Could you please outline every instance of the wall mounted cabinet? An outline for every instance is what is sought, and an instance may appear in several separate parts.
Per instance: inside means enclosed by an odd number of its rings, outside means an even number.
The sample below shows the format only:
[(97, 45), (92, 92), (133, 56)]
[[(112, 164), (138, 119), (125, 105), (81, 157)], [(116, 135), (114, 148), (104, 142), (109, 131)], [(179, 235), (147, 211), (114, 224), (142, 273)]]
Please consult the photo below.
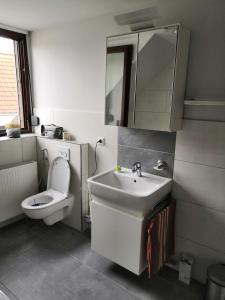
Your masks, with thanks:
[[(188, 55), (189, 35), (189, 31), (178, 25), (173, 25), (165, 27), (152, 29), (129, 34), (109, 37), (107, 39), (106, 72), (105, 124), (134, 128), (165, 131), (176, 131), (182, 127), (183, 108)], [(123, 49), (130, 49), (126, 51)]]

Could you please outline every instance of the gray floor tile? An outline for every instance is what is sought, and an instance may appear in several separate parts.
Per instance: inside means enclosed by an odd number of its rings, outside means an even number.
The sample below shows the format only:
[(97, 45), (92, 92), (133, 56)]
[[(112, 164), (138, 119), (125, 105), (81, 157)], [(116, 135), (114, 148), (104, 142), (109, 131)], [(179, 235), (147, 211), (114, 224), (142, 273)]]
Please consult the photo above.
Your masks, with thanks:
[(12, 252), (16, 250), (18, 252), (26, 251), (26, 250), (32, 246), (33, 242), (41, 236), (42, 229), (43, 225), (39, 222), (29, 221), (27, 218), (9, 226), (0, 229), (0, 254), (8, 253), (12, 251)]
[(168, 295), (172, 295), (174, 289), (174, 285), (167, 281), (163, 279), (161, 279), (157, 276), (150, 280), (149, 280), (146, 272), (140, 276), (138, 276), (123, 268), (113, 263), (107, 259), (97, 254), (93, 251), (89, 250), (88, 255), (86, 250), (86, 255), (84, 260), (82, 261), (86, 264), (97, 271), (104, 274), (104, 275), (112, 280), (116, 283), (130, 291), (139, 298), (144, 299), (149, 299), (153, 300), (157, 299), (168, 299), (166, 298)]
[(0, 280), (11, 292), (17, 296), (19, 300), (49, 300), (96, 299), (100, 300), (115, 299), (129, 299), (168, 300), (189, 299), (198, 300), (202, 299), (203, 291), (203, 286), (195, 281), (189, 286), (184, 285), (177, 280), (177, 273), (167, 268), (165, 268), (149, 281), (146, 272), (140, 276), (137, 276), (115, 264), (91, 250), (90, 239), (86, 236), (60, 223), (50, 227), (46, 226), (41, 222), (25, 219), (0, 230)]
[(70, 256), (64, 255), (46, 250), (39, 251), (33, 249), (26, 252), (27, 253), (20, 254), (19, 258), (20, 262), (13, 266), (1, 277), (1, 281), (21, 300), (42, 299), (73, 299), (71, 293), (61, 291), (58, 283), (66, 278), (66, 277), (80, 266), (80, 262)]
[(171, 300), (203, 300), (203, 295), (199, 295), (191, 292), (190, 291), (178, 288), (176, 288), (170, 299)]
[(77, 248), (82, 248), (84, 244), (89, 243), (91, 243), (89, 239), (79, 232), (61, 223), (58, 223), (51, 227), (50, 228), (47, 233), (46, 233), (42, 235), (46, 242), (52, 243), (56, 243), (62, 248), (69, 251), (71, 250), (72, 251)]
[(90, 250), (88, 251), (90, 252), (86, 251), (86, 255), (83, 258), (83, 262), (85, 263), (92, 268), (101, 273), (102, 273), (106, 274), (108, 270), (109, 270), (116, 265), (115, 264), (109, 260), (102, 256), (96, 253), (92, 250)]
[(202, 284), (192, 279), (190, 285), (188, 285), (178, 280), (178, 272), (175, 271), (170, 268), (166, 267), (165, 267), (157, 274), (161, 277), (172, 283), (182, 291), (187, 292), (185, 291), (190, 292), (196, 295), (200, 298), (198, 299), (202, 299), (205, 292), (205, 285)]
[(119, 299), (128, 300), (141, 299), (131, 294), (129, 291), (118, 285), (110, 279), (106, 277), (100, 273), (95, 271), (83, 263), (79, 268), (73, 272), (63, 281), (59, 283), (62, 289), (69, 290), (73, 292), (74, 299), (89, 300), (95, 299), (102, 300), (115, 300)]
[(157, 275), (150, 279), (149, 280), (147, 272), (145, 272), (139, 276), (136, 275), (121, 267), (117, 265), (111, 265), (111, 267), (105, 270), (104, 274), (122, 286), (129, 290), (134, 294), (143, 299), (159, 300), (168, 299), (172, 294), (174, 290), (174, 285), (167, 281), (163, 279), (158, 277)]
[(91, 248), (90, 240), (86, 237), (80, 233), (74, 230), (70, 229), (65, 231), (65, 225), (62, 225), (64, 226), (57, 229), (56, 229), (52, 232), (47, 234), (47, 236), (45, 236), (45, 241), (51, 243), (49, 244), (53, 243), (57, 244), (59, 248), (67, 252), (67, 253), (83, 262), (86, 261), (91, 251), (90, 246)]
[(26, 265), (26, 261), (23, 256), (17, 253), (16, 250), (12, 253), (11, 252), (4, 255), (0, 255), (0, 281), (4, 283), (4, 279), (9, 275), (7, 274), (13, 274), (15, 270), (19, 269), (23, 269)]

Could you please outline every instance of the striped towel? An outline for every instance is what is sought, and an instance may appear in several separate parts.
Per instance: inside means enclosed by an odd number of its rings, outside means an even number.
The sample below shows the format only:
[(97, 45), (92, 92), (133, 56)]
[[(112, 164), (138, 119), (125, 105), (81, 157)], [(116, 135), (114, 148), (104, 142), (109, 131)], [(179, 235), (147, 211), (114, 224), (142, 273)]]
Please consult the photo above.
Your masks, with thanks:
[(158, 213), (149, 221), (148, 228), (147, 253), (147, 257), (149, 278), (154, 274), (157, 273), (160, 269), (174, 252), (175, 243), (174, 240), (174, 232), (175, 214), (176, 204), (175, 200), (171, 200), (169, 204)]

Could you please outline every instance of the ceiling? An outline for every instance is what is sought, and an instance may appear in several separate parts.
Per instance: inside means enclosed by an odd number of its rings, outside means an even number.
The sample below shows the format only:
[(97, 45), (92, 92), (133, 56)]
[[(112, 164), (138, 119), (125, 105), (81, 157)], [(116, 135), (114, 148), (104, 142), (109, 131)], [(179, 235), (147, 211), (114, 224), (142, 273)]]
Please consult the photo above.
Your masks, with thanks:
[(125, 12), (149, 6), (155, 2), (155, 0), (0, 0), (0, 23), (7, 25), (12, 26), (31, 31), (44, 28), (71, 22), (78, 21), (107, 14)]

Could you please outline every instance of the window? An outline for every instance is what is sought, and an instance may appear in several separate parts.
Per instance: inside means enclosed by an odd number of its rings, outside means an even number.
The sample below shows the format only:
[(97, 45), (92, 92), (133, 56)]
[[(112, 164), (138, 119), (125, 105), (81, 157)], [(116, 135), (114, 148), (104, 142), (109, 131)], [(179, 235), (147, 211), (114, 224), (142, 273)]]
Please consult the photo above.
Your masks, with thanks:
[(20, 124), (22, 132), (31, 132), (31, 97), (30, 80), (28, 58), (26, 35), (19, 33), (3, 29), (0, 29), (0, 134), (5, 135), (4, 125), (11, 122), (15, 117)]

